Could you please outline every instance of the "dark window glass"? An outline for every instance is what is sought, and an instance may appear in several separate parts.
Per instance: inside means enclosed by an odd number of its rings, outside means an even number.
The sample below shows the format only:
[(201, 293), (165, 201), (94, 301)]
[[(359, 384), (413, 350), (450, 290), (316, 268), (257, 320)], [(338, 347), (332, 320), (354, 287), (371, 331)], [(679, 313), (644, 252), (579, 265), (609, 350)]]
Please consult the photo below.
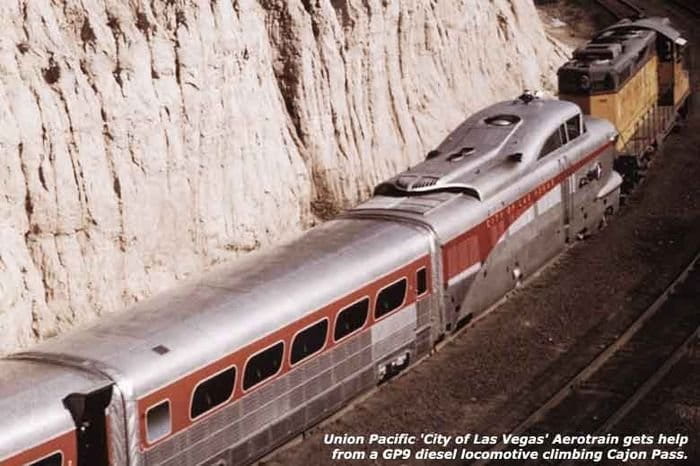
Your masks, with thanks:
[(580, 136), (581, 132), (581, 117), (582, 116), (578, 115), (570, 119), (566, 123), (567, 130), (569, 141), (570, 141)]
[(199, 384), (195, 390), (191, 406), (191, 417), (195, 418), (203, 414), (227, 401), (230, 397), (234, 389), (236, 374), (236, 368), (232, 367), (224, 371)]
[(540, 159), (557, 150), (562, 146), (562, 142), (559, 129), (557, 129), (546, 141), (540, 154), (538, 158)]
[(687, 45), (685, 46), (678, 46), (676, 47), (675, 62), (678, 63), (682, 63), (685, 59), (686, 61), (687, 49), (688, 49)]
[(369, 307), (369, 299), (366, 298), (344, 309), (338, 314), (335, 326), (334, 335), (334, 339), (337, 341), (359, 329), (364, 325), (367, 319)]
[(291, 363), (294, 364), (321, 350), (325, 343), (328, 330), (328, 320), (323, 320), (302, 331), (296, 335), (292, 344), (291, 355)]
[(417, 295), (421, 295), (427, 291), (427, 268), (422, 268), (417, 272), (416, 279), (416, 289)]
[(62, 466), (62, 454), (59, 452), (36, 462), (30, 464), (29, 466)]
[(375, 313), (375, 318), (379, 318), (397, 309), (403, 304), (406, 294), (407, 282), (405, 278), (404, 278), (382, 290), (378, 295)]
[(152, 443), (168, 435), (171, 431), (170, 405), (169, 401), (165, 400), (159, 404), (147, 410), (147, 434), (148, 442)]
[(246, 365), (243, 383), (244, 391), (252, 387), (273, 376), (279, 371), (282, 362), (284, 345), (281, 341), (273, 346), (257, 354), (251, 358)]

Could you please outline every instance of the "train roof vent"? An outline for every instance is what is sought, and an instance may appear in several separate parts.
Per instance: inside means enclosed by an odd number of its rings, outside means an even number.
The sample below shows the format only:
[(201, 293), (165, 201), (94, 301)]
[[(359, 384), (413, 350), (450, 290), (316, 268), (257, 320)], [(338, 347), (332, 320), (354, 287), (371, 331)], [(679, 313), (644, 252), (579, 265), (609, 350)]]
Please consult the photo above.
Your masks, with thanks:
[(573, 54), (574, 59), (586, 61), (601, 60), (613, 60), (619, 56), (622, 53), (623, 49), (621, 44), (613, 43), (607, 44), (589, 44), (583, 48), (576, 49)]
[(413, 175), (402, 175), (397, 178), (395, 182), (395, 186), (403, 190), (408, 191), (415, 189), (426, 188), (435, 185), (439, 179), (438, 177), (429, 176)]
[(474, 154), (476, 150), (472, 147), (464, 147), (458, 151), (449, 155), (447, 158), (448, 161), (453, 162), (457, 162), (462, 160), (466, 157)]
[(498, 126), (502, 127), (507, 126), (511, 126), (521, 121), (521, 118), (515, 115), (504, 114), (500, 114), (495, 116), (487, 118), (484, 120), (486, 124), (493, 126)]

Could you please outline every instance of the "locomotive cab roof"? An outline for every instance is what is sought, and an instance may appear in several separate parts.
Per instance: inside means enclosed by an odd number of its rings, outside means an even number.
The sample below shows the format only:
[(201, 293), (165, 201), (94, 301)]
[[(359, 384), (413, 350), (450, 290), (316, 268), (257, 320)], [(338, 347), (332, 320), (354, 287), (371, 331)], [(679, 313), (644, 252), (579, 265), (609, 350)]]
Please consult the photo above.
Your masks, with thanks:
[(501, 186), (509, 183), (535, 162), (547, 138), (563, 124), (569, 120), (581, 115), (581, 109), (573, 103), (554, 99), (540, 99), (526, 93), (518, 99), (501, 102), (491, 106), (471, 116), (455, 130), (434, 150), (428, 153), (425, 161), (377, 186), (375, 194), (401, 196), (438, 191), (459, 191), (481, 200), (489, 196), (491, 191), (498, 189), (489, 178), (499, 178)]

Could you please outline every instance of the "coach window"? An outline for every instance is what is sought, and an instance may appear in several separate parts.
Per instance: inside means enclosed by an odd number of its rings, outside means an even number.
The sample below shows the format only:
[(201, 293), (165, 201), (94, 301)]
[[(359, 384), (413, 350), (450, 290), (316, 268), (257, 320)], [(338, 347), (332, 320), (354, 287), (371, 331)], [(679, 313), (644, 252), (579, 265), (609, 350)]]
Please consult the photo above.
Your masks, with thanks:
[(334, 333), (334, 337), (335, 341), (338, 341), (363, 327), (368, 317), (369, 303), (369, 298), (365, 298), (340, 311), (336, 319)]
[(552, 133), (546, 141), (539, 155), (538, 159), (541, 159), (546, 156), (560, 148), (563, 144), (561, 137), (561, 132), (559, 128)]
[(425, 266), (417, 271), (416, 278), (416, 294), (419, 296), (424, 294), (427, 290), (427, 270)]
[(190, 415), (193, 420), (227, 401), (231, 398), (235, 384), (236, 374), (236, 367), (231, 367), (198, 384), (194, 392), (190, 409)]
[(29, 464), (28, 466), (61, 466), (63, 463), (63, 457), (61, 452), (58, 452), (51, 455), (33, 463)]
[(247, 390), (273, 376), (280, 370), (283, 357), (284, 347), (283, 341), (272, 346), (255, 355), (249, 359), (246, 365), (243, 382), (243, 389)]
[(303, 330), (295, 336), (292, 344), (291, 355), (291, 364), (293, 365), (302, 360), (318, 352), (324, 347), (328, 331), (328, 320), (325, 319)]
[(383, 289), (378, 295), (375, 310), (375, 318), (379, 318), (399, 308), (405, 301), (407, 285), (407, 280), (403, 278)]
[(573, 140), (581, 135), (581, 117), (582, 116), (578, 115), (566, 121), (566, 126), (568, 134), (569, 141)]
[(149, 443), (153, 443), (167, 436), (171, 431), (171, 422), (170, 403), (167, 399), (158, 404), (149, 408), (146, 413), (146, 422), (147, 438)]

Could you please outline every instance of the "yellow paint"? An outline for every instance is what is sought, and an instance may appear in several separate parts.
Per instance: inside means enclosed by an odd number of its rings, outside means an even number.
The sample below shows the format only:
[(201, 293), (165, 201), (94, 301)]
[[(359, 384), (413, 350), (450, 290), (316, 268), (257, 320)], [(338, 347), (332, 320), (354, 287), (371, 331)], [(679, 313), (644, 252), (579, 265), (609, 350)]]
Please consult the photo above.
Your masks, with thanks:
[(643, 67), (616, 92), (612, 93), (586, 96), (561, 95), (560, 98), (578, 104), (585, 114), (609, 120), (614, 124), (620, 135), (616, 146), (617, 150), (622, 150), (632, 138), (646, 115), (652, 110), (658, 99), (659, 91), (657, 71), (658, 67), (658, 59), (655, 54)]

